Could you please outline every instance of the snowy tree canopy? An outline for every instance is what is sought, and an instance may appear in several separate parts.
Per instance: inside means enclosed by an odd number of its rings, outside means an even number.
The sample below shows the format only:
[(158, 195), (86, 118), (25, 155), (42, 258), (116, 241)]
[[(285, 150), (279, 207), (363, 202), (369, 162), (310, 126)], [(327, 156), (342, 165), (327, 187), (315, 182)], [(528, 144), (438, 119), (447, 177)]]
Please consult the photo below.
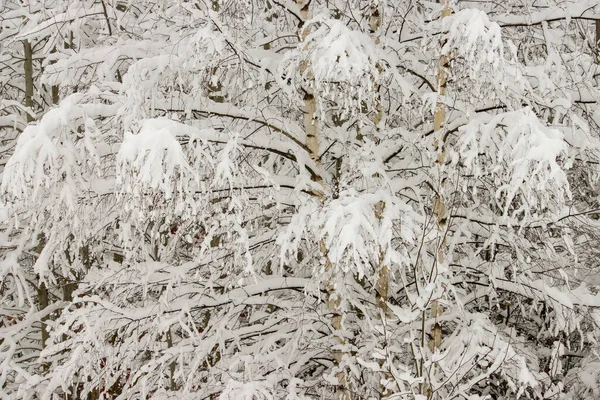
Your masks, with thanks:
[(600, 5), (597, 0), (420, 1), (168, 0), (5, 0), (0, 3), (0, 127), (1, 141), (0, 308), (0, 398), (17, 400), (134, 399), (305, 400), (600, 399), (600, 64)]

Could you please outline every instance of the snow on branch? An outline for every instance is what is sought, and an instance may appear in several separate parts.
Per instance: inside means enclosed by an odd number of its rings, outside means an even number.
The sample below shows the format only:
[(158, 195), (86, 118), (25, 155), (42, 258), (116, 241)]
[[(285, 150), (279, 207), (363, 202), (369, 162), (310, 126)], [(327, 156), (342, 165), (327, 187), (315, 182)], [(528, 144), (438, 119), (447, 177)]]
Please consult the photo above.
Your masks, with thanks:
[(445, 36), (445, 43), (441, 51), (444, 54), (450, 53), (454, 57), (460, 56), (466, 59), (475, 75), (484, 63), (496, 69), (501, 65), (504, 55), (500, 26), (496, 23), (490, 20), (487, 14), (481, 10), (473, 9), (464, 9), (443, 19), (443, 26), (448, 32)]
[(375, 105), (377, 97), (376, 86), (382, 82), (388, 64), (384, 62), (385, 57), (371, 36), (358, 30), (351, 29), (339, 20), (316, 17), (306, 22), (302, 31), (308, 33), (305, 39), (299, 43), (296, 49), (285, 54), (280, 64), (280, 86), (294, 98), (295, 91), (304, 86), (318, 95), (320, 99), (336, 101), (347, 112), (356, 112), (364, 102), (369, 105)]
[(107, 114), (114, 114), (116, 110), (115, 106), (104, 104), (94, 104), (98, 94), (92, 93), (88, 95), (75, 94), (64, 100), (61, 105), (48, 111), (38, 124), (30, 124), (19, 137), (13, 156), (7, 162), (2, 181), (2, 191), (25, 201), (35, 200), (43, 188), (49, 189), (59, 184), (63, 191), (62, 198), (70, 207), (74, 207), (74, 190), (84, 181), (83, 172), (80, 167), (86, 165), (92, 169), (98, 164), (102, 146), (97, 141), (97, 130), (94, 119)]
[(551, 207), (559, 213), (564, 199), (570, 197), (569, 185), (564, 170), (568, 165), (563, 162), (567, 157), (567, 145), (561, 132), (543, 125), (530, 108), (492, 116), (477, 118), (459, 129), (460, 134), (457, 146), (458, 151), (453, 154), (454, 163), (460, 161), (476, 176), (492, 173), (499, 185), (496, 195), (502, 206), (506, 216), (518, 193), (527, 201), (516, 207), (515, 213), (528, 212), (529, 208)]
[(574, 0), (576, 1), (565, 2), (563, 7), (543, 7), (543, 11), (538, 11), (520, 15), (514, 14), (500, 14), (494, 17), (493, 20), (503, 27), (531, 26), (547, 22), (564, 20), (566, 21), (579, 19), (596, 20), (600, 20), (600, 7), (596, 0)]
[(121, 147), (117, 156), (117, 162), (119, 171), (117, 183), (130, 192), (139, 185), (143, 189), (155, 190), (159, 189), (164, 192), (168, 199), (172, 196), (174, 190), (181, 191), (185, 189), (185, 179), (178, 179), (174, 188), (172, 182), (176, 173), (185, 176), (194, 174), (177, 139), (175, 134), (187, 134), (192, 128), (168, 119), (148, 119), (140, 122), (141, 127), (137, 134), (126, 132)]

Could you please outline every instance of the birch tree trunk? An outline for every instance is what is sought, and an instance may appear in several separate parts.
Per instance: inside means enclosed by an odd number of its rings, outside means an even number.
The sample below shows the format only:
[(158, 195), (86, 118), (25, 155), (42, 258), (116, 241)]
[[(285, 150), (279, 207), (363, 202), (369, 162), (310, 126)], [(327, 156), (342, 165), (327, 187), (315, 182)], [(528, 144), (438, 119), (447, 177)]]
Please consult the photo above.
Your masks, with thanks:
[[(383, 249), (380, 249), (380, 260), (378, 261), (377, 280), (376, 288), (377, 304), (383, 315), (387, 314), (387, 302), (389, 291), (389, 267), (384, 263), (383, 256), (384, 258)], [(370, 7), (369, 16), (369, 26), (371, 35), (375, 40), (377, 46), (380, 42), (377, 32), (381, 26), (381, 16), (376, 3), (372, 3)], [(383, 118), (383, 110), (380, 97), (379, 95), (374, 109), (369, 116), (375, 130), (379, 131), (379, 125)], [(375, 207), (375, 211), (377, 219), (382, 219), (385, 206), (384, 202), (379, 202)], [(379, 91), (379, 86), (375, 85), (375, 90)], [(376, 142), (379, 139), (375, 138)]]
[[(345, 340), (339, 334), (342, 328), (342, 322), (341, 299), (335, 288), (336, 274), (328, 255), (328, 250), (324, 240), (320, 241), (320, 251), (321, 255), (325, 260), (325, 268), (329, 275), (329, 280), (326, 284), (327, 298), (327, 306), (331, 316), (331, 324), (334, 331), (336, 344), (340, 347), (345, 346)], [(309, 152), (310, 157), (318, 167), (320, 164), (319, 123), (316, 113), (316, 100), (313, 94), (309, 90), (305, 88), (303, 109), (304, 115), (303, 122), (306, 135), (306, 141), (305, 145)], [(301, 43), (304, 42), (309, 33), (308, 28), (304, 28), (304, 21), (308, 21), (310, 0), (304, 2), (298, 1), (297, 4), (300, 9), (300, 16), (302, 21), (299, 25), (298, 35)], [(336, 375), (338, 381), (338, 385), (335, 396), (336, 400), (350, 400), (350, 393), (347, 380), (346, 375), (343, 371), (339, 371)], [(341, 349), (334, 349), (333, 354), (334, 362), (336, 366), (341, 366), (344, 353)], [(304, 63), (301, 67), (301, 74), (310, 77), (310, 65)], [(316, 177), (315, 179), (325, 190), (325, 183), (320, 177)], [(326, 200), (323, 195), (324, 191), (316, 194), (322, 203)]]
[[(433, 209), (437, 222), (438, 237), (437, 242), (437, 251), (435, 264), (431, 271), (429, 279), (433, 281), (437, 278), (437, 267), (445, 262), (444, 248), (445, 244), (445, 237), (448, 221), (446, 200), (444, 197), (444, 181), (442, 168), (445, 161), (445, 157), (446, 151), (445, 146), (446, 134), (444, 131), (445, 111), (446, 111), (444, 102), (439, 99), (445, 95), (451, 56), (447, 53), (441, 55), (438, 66), (438, 70), (436, 80), (436, 88), (438, 92), (438, 99), (434, 115), (434, 134), (436, 138), (436, 150), (438, 154), (436, 162), (438, 171), (439, 181), (437, 185), (437, 193), (435, 196)], [(429, 349), (433, 353), (441, 346), (442, 338), (442, 329), (438, 319), (443, 313), (443, 306), (439, 303), (439, 299), (436, 298), (431, 301), (431, 312), (430, 316), (434, 321), (430, 332)], [(447, 17), (452, 13), (449, 0), (442, 0), (444, 5), (441, 16), (441, 20)], [(434, 393), (431, 385), (427, 385), (426, 392), (428, 398), (432, 398)], [(441, 43), (442, 48), (445, 43)]]
[[(390, 275), (389, 267), (385, 262), (385, 250), (380, 246), (379, 251), (379, 260), (377, 260), (376, 269), (377, 278), (376, 281), (376, 300), (382, 322), (384, 321), (388, 312), (388, 307), (387, 303), (389, 295)], [(378, 33), (382, 23), (382, 18), (377, 3), (373, 2), (370, 7), (368, 18), (370, 34), (374, 39), (377, 46), (381, 43)], [(381, 103), (381, 98), (379, 94), (379, 85), (373, 86), (377, 92), (377, 98), (375, 108), (369, 115), (371, 122), (376, 133), (379, 132), (380, 124), (383, 119), (383, 107)], [(382, 220), (386, 205), (381, 201), (375, 205), (375, 215), (378, 220)], [(386, 387), (382, 384), (381, 391), (381, 397), (386, 398), (391, 394)], [(386, 359), (381, 359), (380, 364), (383, 370)], [(392, 374), (384, 373), (386, 380), (389, 380)], [(377, 142), (380, 140), (376, 134), (373, 139)], [(377, 67), (380, 73), (382, 69), (378, 63)]]

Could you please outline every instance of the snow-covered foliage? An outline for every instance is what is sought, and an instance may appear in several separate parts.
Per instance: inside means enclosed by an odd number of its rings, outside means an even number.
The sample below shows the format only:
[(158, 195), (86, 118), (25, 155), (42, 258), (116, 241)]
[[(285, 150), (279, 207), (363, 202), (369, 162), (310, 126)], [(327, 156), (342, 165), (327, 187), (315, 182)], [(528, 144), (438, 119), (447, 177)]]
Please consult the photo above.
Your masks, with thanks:
[(600, 276), (598, 270), (600, 155), (599, 56), (600, 6), (596, 0), (475, 2), (353, 1), (309, 1), (71, 0), (21, 1), (0, 1), (0, 124), (2, 161), (0, 248), (0, 397), (8, 399), (289, 399), (597, 399), (600, 395)]

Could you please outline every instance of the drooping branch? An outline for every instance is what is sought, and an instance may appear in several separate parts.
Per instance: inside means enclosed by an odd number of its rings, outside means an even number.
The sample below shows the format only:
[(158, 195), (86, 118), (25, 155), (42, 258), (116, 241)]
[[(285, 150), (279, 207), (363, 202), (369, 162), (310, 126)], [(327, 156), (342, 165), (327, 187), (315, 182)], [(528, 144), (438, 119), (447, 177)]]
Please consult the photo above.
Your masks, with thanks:
[(548, 7), (541, 11), (520, 15), (511, 14), (499, 15), (492, 15), (491, 19), (502, 27), (508, 27), (531, 26), (539, 25), (543, 23), (571, 20), (579, 20), (596, 21), (600, 20), (600, 7), (597, 1), (593, 0), (582, 1), (578, 4), (571, 4), (563, 9), (558, 9), (554, 7)]

